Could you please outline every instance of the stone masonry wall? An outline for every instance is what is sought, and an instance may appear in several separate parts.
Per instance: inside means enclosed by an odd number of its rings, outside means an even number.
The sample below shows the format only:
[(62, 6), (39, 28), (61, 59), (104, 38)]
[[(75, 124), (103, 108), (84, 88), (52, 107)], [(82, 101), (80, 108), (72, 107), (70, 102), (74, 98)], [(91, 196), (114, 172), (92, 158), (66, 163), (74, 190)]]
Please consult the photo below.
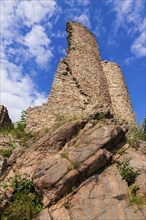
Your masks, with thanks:
[(64, 59), (60, 61), (55, 77), (49, 97), (48, 102), (42, 106), (34, 107), (35, 108), (30, 108), (27, 110), (26, 125), (26, 130), (29, 131), (35, 131), (48, 127), (48, 128), (52, 126), (58, 116), (62, 116), (66, 115), (69, 117), (72, 115), (78, 114), (82, 114), (82, 112), (86, 109), (85, 106), (87, 105), (88, 101), (88, 97), (81, 93), (79, 89), (79, 85), (78, 84), (71, 74), (67, 64)]
[[(27, 111), (26, 124), (26, 131), (36, 131), (47, 127), (51, 127), (55, 121), (55, 118), (59, 115), (65, 115), (69, 117), (73, 115), (84, 115), (86, 109), (88, 109), (93, 106), (100, 103), (109, 106), (113, 112), (123, 119), (130, 120), (130, 117), (133, 121), (135, 120), (132, 111), (130, 101), (128, 94), (127, 89), (121, 74), (112, 66), (106, 65), (101, 61), (100, 53), (98, 47), (95, 36), (87, 30), (88, 29), (81, 24), (76, 22), (67, 22), (68, 41), (68, 45), (66, 57), (60, 61), (54, 80), (50, 94), (47, 103), (42, 106), (34, 107), (36, 108), (29, 108)], [(118, 77), (117, 84), (119, 86), (114, 86)], [(119, 87), (121, 81), (123, 87)], [(111, 68), (110, 73), (108, 71), (109, 68)], [(118, 97), (118, 101), (116, 102), (117, 97)], [(117, 95), (115, 93), (116, 91)]]
[(95, 36), (90, 32), (82, 25), (78, 23), (74, 22), (68, 22), (67, 24), (68, 38), (69, 45), (67, 50), (67, 54), (66, 61), (67, 61), (72, 74), (75, 79), (76, 79), (80, 86), (80, 90), (81, 90), (87, 95), (90, 100), (90, 103), (94, 103), (95, 104), (96, 102), (101, 103), (109, 104), (110, 106), (110, 98), (107, 86), (105, 75), (102, 69), (100, 53), (98, 47)]
[(136, 124), (134, 114), (132, 110), (130, 98), (128, 94), (128, 90), (124, 80), (122, 72), (118, 64), (111, 62), (102, 62), (103, 70), (106, 76), (108, 85), (108, 89), (110, 94), (111, 102), (114, 112), (116, 116), (121, 118), (132, 124)]

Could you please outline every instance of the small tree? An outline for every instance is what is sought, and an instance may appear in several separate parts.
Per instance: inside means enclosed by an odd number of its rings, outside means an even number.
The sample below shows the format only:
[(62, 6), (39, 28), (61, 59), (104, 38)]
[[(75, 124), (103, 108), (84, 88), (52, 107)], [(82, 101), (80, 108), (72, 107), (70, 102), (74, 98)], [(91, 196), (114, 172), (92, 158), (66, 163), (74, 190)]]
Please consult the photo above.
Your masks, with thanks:
[(16, 122), (16, 128), (23, 131), (25, 127), (26, 123), (26, 111), (23, 111), (21, 112), (20, 121)]
[(144, 135), (145, 133), (146, 135), (146, 116), (140, 126), (140, 128)]
[(25, 123), (26, 119), (26, 111), (22, 111), (21, 113), (21, 117), (20, 121), (24, 123)]

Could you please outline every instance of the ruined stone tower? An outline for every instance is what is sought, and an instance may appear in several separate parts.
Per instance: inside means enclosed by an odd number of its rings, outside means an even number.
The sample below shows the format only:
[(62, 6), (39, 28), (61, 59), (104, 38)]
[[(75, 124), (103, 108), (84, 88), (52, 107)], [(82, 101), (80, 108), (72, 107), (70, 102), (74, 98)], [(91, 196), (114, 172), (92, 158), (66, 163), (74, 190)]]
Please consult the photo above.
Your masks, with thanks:
[(88, 29), (81, 24), (76, 22), (67, 22), (68, 42), (68, 47), (66, 53), (66, 57), (60, 61), (55, 77), (49, 97), (47, 103), (42, 106), (27, 109), (26, 129), (31, 131), (32, 130), (37, 130), (41, 129), (45, 127), (49, 127), (55, 122), (55, 118), (60, 115), (65, 115), (69, 117), (73, 115), (83, 115), (86, 109), (100, 103), (101, 104), (105, 104), (110, 107), (114, 114), (130, 123), (135, 123), (135, 119), (132, 110), (130, 101), (125, 83), (120, 69), (117, 64), (106, 62), (106, 63), (101, 61), (100, 53), (98, 47), (95, 36), (87, 30)]

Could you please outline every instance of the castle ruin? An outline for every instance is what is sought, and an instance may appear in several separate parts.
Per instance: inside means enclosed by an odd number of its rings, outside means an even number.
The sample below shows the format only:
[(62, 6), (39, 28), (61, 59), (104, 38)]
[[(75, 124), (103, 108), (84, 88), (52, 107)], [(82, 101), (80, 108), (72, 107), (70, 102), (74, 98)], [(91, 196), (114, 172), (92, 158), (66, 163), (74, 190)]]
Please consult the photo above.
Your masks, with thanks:
[(120, 118), (126, 121), (130, 124), (136, 123), (127, 89), (120, 67), (115, 63), (101, 60), (100, 54), (96, 40), (95, 36), (85, 27), (81, 24), (77, 22), (67, 22), (68, 42), (68, 47), (66, 51), (66, 57), (60, 61), (54, 80), (50, 94), (47, 103), (41, 106), (27, 109), (26, 126), (26, 131), (37, 131), (43, 128), (50, 127), (55, 122), (55, 118), (60, 115), (70, 117), (74, 115), (84, 115), (86, 110), (98, 104), (103, 104), (108, 106), (116, 117)]

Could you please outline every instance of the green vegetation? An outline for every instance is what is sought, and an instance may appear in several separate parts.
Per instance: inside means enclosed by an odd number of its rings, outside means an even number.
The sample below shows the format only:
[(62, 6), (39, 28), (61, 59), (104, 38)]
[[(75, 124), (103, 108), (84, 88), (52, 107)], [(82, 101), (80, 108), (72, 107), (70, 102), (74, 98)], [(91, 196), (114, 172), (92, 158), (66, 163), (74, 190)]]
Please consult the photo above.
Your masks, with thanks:
[(97, 119), (100, 120), (104, 120), (105, 118), (105, 114), (102, 112), (98, 114)]
[[(102, 111), (101, 113), (98, 113), (97, 117), (98, 123), (102, 125), (107, 123), (105, 115)], [(95, 121), (94, 120), (92, 124), (94, 125), (92, 126), (96, 125), (97, 122)]]
[(55, 122), (53, 126), (53, 130), (55, 130), (65, 124), (76, 120), (82, 119), (82, 116), (78, 115), (80, 116), (78, 116), (74, 114), (70, 116), (63, 115), (59, 115), (59, 113), (56, 117)]
[(53, 128), (54, 130), (62, 126), (62, 125), (66, 123), (66, 121), (65, 116), (61, 115), (57, 115), (55, 121), (55, 125), (54, 123)]
[(42, 133), (47, 133), (51, 130), (50, 129), (46, 127), (47, 128), (43, 128), (42, 131)]
[(127, 141), (130, 146), (134, 147), (138, 147), (138, 144), (140, 140), (145, 141), (146, 141), (146, 127), (145, 122), (146, 124), (146, 117), (144, 121), (139, 127), (132, 126), (129, 128), (127, 136)]
[(139, 188), (135, 183), (133, 185), (132, 183), (129, 187), (131, 194), (130, 203), (133, 203), (139, 206), (142, 205), (146, 205), (146, 200), (139, 198), (141, 197), (137, 195), (137, 190), (138, 192)]
[(60, 153), (60, 155), (63, 159), (64, 158), (68, 159), (68, 152), (64, 151)]
[(130, 203), (133, 203), (137, 205), (138, 206), (142, 205), (146, 205), (146, 200), (141, 199), (137, 194), (136, 196), (132, 196), (130, 200)]
[(137, 205), (138, 206), (142, 205), (146, 205), (146, 200), (143, 200), (137, 193), (139, 189), (138, 185), (136, 184), (135, 183), (136, 178), (140, 173), (140, 171), (138, 170), (134, 170), (134, 168), (130, 167), (129, 163), (130, 163), (131, 158), (129, 159), (128, 159), (121, 163), (121, 161), (118, 165), (118, 167), (120, 171), (121, 177), (122, 175), (123, 179), (125, 179), (129, 187), (131, 193), (130, 198), (130, 203), (133, 204), (133, 203)]
[[(20, 121), (16, 122), (13, 127), (5, 128), (1, 130), (1, 134), (2, 133), (7, 136), (11, 135), (12, 136), (17, 139), (19, 139), (20, 143), (20, 144), (24, 145), (23, 144), (25, 145), (28, 140), (32, 137), (33, 137), (32, 133), (29, 133), (25, 132), (25, 128), (26, 124), (25, 122), (26, 118), (26, 111), (22, 111)], [(11, 141), (10, 144), (12, 144)], [(10, 149), (9, 150), (10, 152)]]
[(134, 170), (134, 168), (130, 166), (130, 162), (131, 158), (127, 159), (121, 163), (121, 161), (118, 166), (118, 167), (120, 171), (120, 173), (123, 178), (127, 183), (129, 185), (133, 184), (135, 182), (136, 178), (140, 173), (140, 171), (138, 170)]
[(16, 175), (15, 177), (7, 179), (9, 180), (3, 184), (4, 188), (6, 188), (9, 186), (13, 188), (14, 192), (10, 200), (5, 208), (0, 213), (1, 216), (0, 216), (2, 220), (30, 220), (34, 217), (41, 211), (43, 207), (39, 196), (35, 191), (34, 186), (32, 181), (26, 177), (22, 179), (19, 175)]
[(118, 116), (114, 116), (114, 123), (117, 125), (119, 125), (121, 120), (120, 119)]
[(145, 133), (145, 141), (146, 139), (146, 116), (140, 126), (140, 127), (142, 131), (144, 135)]
[(6, 147), (8, 148), (4, 148), (0, 150), (0, 155), (2, 155), (4, 157), (10, 157), (11, 153), (12, 155), (13, 148), (11, 147)]
[(78, 169), (80, 165), (79, 163), (71, 161), (68, 156), (68, 152), (64, 151), (60, 153), (60, 155), (61, 157), (66, 159), (69, 160), (72, 166), (71, 170), (72, 169)]
[(135, 183), (134, 183), (129, 186), (129, 187), (131, 194), (133, 197), (136, 196), (137, 192), (139, 188)]
[(118, 150), (117, 153), (117, 154), (121, 155), (128, 149), (122, 148)]
[(76, 162), (71, 162), (72, 164), (72, 169), (78, 169), (80, 165), (80, 164)]
[(79, 141), (78, 143), (77, 141), (74, 145), (75, 148), (78, 148), (80, 145)]

